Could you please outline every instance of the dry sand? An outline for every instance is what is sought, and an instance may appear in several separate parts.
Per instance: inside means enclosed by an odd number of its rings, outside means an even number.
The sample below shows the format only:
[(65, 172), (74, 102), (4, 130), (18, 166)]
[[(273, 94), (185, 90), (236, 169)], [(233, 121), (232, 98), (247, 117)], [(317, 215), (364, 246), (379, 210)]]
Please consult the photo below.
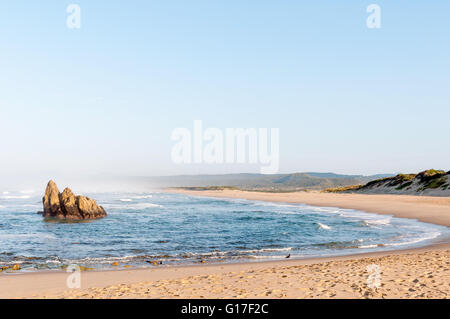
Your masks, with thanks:
[[(0, 298), (447, 298), (450, 294), (450, 243), (441, 244), (416, 249), (304, 260), (288, 260), (252, 263), (228, 264), (212, 264), (170, 267), (158, 266), (146, 269), (128, 270), (119, 265), (117, 271), (87, 271), (81, 273), (81, 289), (68, 289), (66, 285), (68, 273), (63, 272), (16, 274), (0, 274)], [(411, 196), (301, 193), (278, 194), (231, 191), (189, 192), (198, 195), (221, 197), (235, 197), (262, 200), (290, 202), (301, 202), (314, 205), (351, 208), (403, 217), (415, 218), (428, 222), (449, 226), (450, 210), (450, 198), (415, 197)], [(369, 287), (370, 283), (377, 284), (369, 277), (372, 272), (366, 268), (371, 265), (377, 265), (380, 270), (380, 287)]]

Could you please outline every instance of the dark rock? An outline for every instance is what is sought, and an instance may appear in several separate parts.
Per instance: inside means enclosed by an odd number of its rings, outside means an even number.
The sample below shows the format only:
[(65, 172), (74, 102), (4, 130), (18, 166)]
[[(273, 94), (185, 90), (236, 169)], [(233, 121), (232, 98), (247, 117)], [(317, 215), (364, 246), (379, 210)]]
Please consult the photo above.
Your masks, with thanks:
[(78, 207), (76, 202), (76, 198), (72, 191), (68, 188), (65, 188), (63, 192), (61, 193), (59, 197), (60, 201), (60, 204), (63, 209), (65, 213), (65, 218), (70, 219), (78, 219), (77, 217), (81, 215), (82, 215)]
[(63, 216), (64, 214), (61, 208), (59, 197), (59, 191), (56, 184), (51, 180), (50, 180), (46, 188), (45, 194), (43, 198), (43, 204), (44, 212), (43, 214), (45, 217), (50, 216), (54, 217), (59, 216)]
[(43, 200), (43, 204), (44, 210), (42, 214), (45, 217), (52, 217), (62, 219), (73, 219), (77, 220), (86, 219), (98, 219), (106, 216), (107, 214), (103, 207), (98, 205), (96, 201), (87, 197), (81, 196), (75, 196), (69, 188), (65, 188), (63, 192), (60, 194), (56, 184), (52, 180), (48, 183)]

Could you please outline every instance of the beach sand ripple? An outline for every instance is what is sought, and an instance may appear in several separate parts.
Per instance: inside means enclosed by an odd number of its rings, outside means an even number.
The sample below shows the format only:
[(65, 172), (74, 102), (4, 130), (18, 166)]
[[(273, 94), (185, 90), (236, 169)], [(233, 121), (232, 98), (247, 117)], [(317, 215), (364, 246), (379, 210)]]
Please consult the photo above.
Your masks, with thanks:
[[(332, 261), (313, 264), (293, 265), (284, 265), (281, 261), (278, 266), (263, 267), (255, 269), (247, 265), (236, 266), (233, 271), (223, 273), (219, 272), (213, 267), (204, 267), (203, 275), (189, 276), (173, 279), (154, 281), (142, 281), (137, 283), (112, 285), (104, 287), (95, 287), (83, 290), (68, 290), (58, 294), (34, 296), (40, 298), (447, 298), (450, 294), (450, 250), (438, 250), (426, 252), (353, 259)], [(376, 288), (369, 288), (367, 266), (374, 264), (380, 267), (380, 286)]]

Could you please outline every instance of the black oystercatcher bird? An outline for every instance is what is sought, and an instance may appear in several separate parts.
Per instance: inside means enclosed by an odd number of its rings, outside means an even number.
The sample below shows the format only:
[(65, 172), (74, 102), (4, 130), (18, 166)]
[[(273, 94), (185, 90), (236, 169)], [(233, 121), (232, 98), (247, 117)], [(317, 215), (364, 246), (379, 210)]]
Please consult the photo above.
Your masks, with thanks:
[(287, 254), (289, 255), (284, 258), (290, 258), (291, 256), (291, 254)]

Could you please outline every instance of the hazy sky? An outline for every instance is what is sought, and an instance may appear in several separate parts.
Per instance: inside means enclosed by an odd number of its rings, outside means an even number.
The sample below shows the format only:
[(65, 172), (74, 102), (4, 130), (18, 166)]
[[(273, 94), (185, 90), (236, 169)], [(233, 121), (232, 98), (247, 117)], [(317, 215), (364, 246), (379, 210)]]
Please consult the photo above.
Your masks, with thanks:
[[(0, 174), (114, 174), (155, 175), (259, 171), (257, 166), (235, 165), (177, 165), (171, 162), (171, 132), (178, 127), (192, 128), (193, 120), (200, 119), (206, 127), (229, 128), (280, 128), (280, 172), (309, 171), (367, 174), (390, 172), (412, 172), (428, 168), (450, 169), (449, 125), (450, 109), (450, 1), (308, 1), (245, 1), (241, 0), (167, 1), (34, 1), (14, 0), (0, 3)], [(366, 27), (367, 7), (372, 2), (381, 6), (381, 29), (370, 29)], [(72, 2), (81, 6), (81, 29), (68, 29), (66, 8)]]

